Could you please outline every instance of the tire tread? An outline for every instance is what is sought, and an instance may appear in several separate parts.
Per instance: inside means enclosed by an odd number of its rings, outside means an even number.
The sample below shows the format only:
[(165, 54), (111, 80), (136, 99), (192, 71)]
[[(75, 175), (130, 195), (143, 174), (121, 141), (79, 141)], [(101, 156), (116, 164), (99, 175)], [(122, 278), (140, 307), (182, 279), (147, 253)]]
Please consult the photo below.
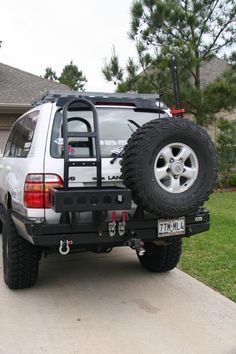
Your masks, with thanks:
[(138, 256), (140, 262), (144, 268), (152, 272), (164, 272), (169, 271), (175, 268), (179, 261), (181, 255), (182, 249), (182, 239), (174, 237), (170, 240), (168, 245), (159, 246), (153, 243), (146, 244), (146, 251), (143, 256)]
[[(213, 191), (216, 182), (217, 174), (217, 160), (215, 147), (205, 129), (186, 119), (180, 118), (164, 118), (151, 121), (145, 124), (134, 132), (124, 149), (122, 165), (122, 175), (125, 185), (132, 190), (133, 199), (137, 205), (141, 206), (145, 210), (158, 216), (165, 217), (176, 217), (190, 213), (196, 210), (203, 205)], [(164, 139), (174, 135), (176, 131), (181, 132), (186, 131), (191, 132), (191, 135), (197, 137), (198, 141), (203, 145), (208, 156), (211, 160), (211, 170), (207, 173), (209, 178), (205, 180), (198, 192), (193, 191), (194, 198), (182, 197), (181, 203), (174, 203), (169, 199), (154, 194), (145, 188), (145, 183), (143, 175), (145, 160), (148, 158), (144, 151), (157, 142), (163, 141)], [(206, 165), (206, 169), (210, 167)]]
[(21, 289), (30, 287), (34, 285), (37, 280), (38, 276), (39, 260), (42, 254), (42, 250), (19, 236), (17, 233), (14, 223), (11, 217), (7, 216), (7, 221), (3, 223), (3, 252), (4, 274), (4, 278), (5, 282), (10, 289)]

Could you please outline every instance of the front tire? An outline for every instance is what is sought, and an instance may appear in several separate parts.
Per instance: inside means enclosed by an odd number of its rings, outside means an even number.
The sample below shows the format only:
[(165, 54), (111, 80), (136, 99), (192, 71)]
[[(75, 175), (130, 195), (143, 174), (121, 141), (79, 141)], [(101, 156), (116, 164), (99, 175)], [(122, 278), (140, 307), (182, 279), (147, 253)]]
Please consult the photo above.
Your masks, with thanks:
[(152, 272), (164, 272), (169, 271), (175, 268), (179, 261), (181, 255), (182, 249), (182, 238), (173, 237), (168, 241), (167, 245), (158, 245), (152, 242), (149, 242), (144, 245), (145, 252), (142, 256), (137, 253), (139, 261), (144, 268)]
[(8, 214), (3, 224), (2, 244), (3, 250), (3, 262), (4, 280), (7, 285), (10, 289), (20, 289), (27, 288), (32, 286), (36, 283), (38, 276), (39, 259), (40, 259), (42, 254), (42, 250), (22, 238), (18, 235), (13, 221)]

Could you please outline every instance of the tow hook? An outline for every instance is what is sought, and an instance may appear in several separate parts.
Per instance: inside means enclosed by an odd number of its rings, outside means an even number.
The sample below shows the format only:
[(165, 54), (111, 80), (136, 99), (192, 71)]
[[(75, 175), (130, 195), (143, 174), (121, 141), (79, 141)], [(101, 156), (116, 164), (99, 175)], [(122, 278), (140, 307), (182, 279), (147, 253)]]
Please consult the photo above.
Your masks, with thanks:
[(116, 233), (116, 220), (117, 216), (115, 211), (113, 211), (112, 214), (112, 220), (108, 225), (108, 229), (109, 235), (110, 237), (114, 237)]
[(59, 249), (60, 254), (65, 255), (67, 255), (70, 251), (70, 245), (74, 244), (73, 243), (73, 241), (72, 240), (68, 241), (70, 240), (60, 240), (60, 244)]
[(123, 220), (118, 223), (118, 232), (119, 236), (123, 236), (125, 234), (126, 230), (126, 221), (125, 223), (126, 218), (126, 214), (123, 210), (122, 212), (122, 217), (120, 218)]
[(131, 239), (128, 241), (128, 245), (133, 249), (136, 250), (139, 256), (143, 256), (145, 252), (145, 249), (143, 248), (144, 244), (142, 240), (141, 242), (141, 239)]

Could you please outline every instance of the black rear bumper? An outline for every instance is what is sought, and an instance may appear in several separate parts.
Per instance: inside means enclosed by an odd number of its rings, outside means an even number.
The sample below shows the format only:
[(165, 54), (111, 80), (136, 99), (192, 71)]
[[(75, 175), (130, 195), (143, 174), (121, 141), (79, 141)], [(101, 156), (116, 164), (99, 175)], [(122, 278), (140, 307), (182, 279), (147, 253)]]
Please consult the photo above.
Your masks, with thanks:
[[(12, 216), (19, 232), (22, 236), (34, 244), (43, 247), (57, 247), (60, 243), (61, 240), (68, 240), (76, 247), (86, 247), (104, 245), (111, 247), (126, 245), (129, 240), (134, 239), (140, 239), (144, 241), (151, 241), (158, 240), (158, 229), (157, 224), (158, 218), (156, 218), (152, 215), (148, 214), (141, 218), (135, 218), (133, 217), (126, 221), (126, 233), (121, 237), (117, 232), (112, 238), (109, 233), (109, 221), (106, 220), (99, 223), (84, 223), (58, 224), (34, 223), (14, 212), (13, 211)], [(186, 229), (185, 234), (177, 237), (188, 237), (203, 232), (208, 231), (210, 227), (210, 221), (209, 212), (206, 210), (200, 210), (185, 217), (186, 223)]]
[(51, 188), (49, 196), (50, 204), (53, 210), (58, 213), (71, 212), (95, 211), (116, 210), (127, 210), (131, 209), (131, 203), (132, 199), (131, 194), (131, 190), (126, 188), (112, 187), (79, 187), (73, 188)]

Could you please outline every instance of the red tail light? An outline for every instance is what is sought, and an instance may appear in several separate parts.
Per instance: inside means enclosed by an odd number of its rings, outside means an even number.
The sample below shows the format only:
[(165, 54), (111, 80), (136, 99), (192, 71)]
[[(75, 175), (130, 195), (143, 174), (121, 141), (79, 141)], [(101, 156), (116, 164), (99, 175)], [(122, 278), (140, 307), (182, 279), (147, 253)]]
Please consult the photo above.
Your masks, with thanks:
[(24, 205), (28, 208), (49, 208), (49, 189), (56, 187), (63, 187), (63, 181), (59, 175), (53, 174), (28, 174), (25, 181), (24, 192)]

